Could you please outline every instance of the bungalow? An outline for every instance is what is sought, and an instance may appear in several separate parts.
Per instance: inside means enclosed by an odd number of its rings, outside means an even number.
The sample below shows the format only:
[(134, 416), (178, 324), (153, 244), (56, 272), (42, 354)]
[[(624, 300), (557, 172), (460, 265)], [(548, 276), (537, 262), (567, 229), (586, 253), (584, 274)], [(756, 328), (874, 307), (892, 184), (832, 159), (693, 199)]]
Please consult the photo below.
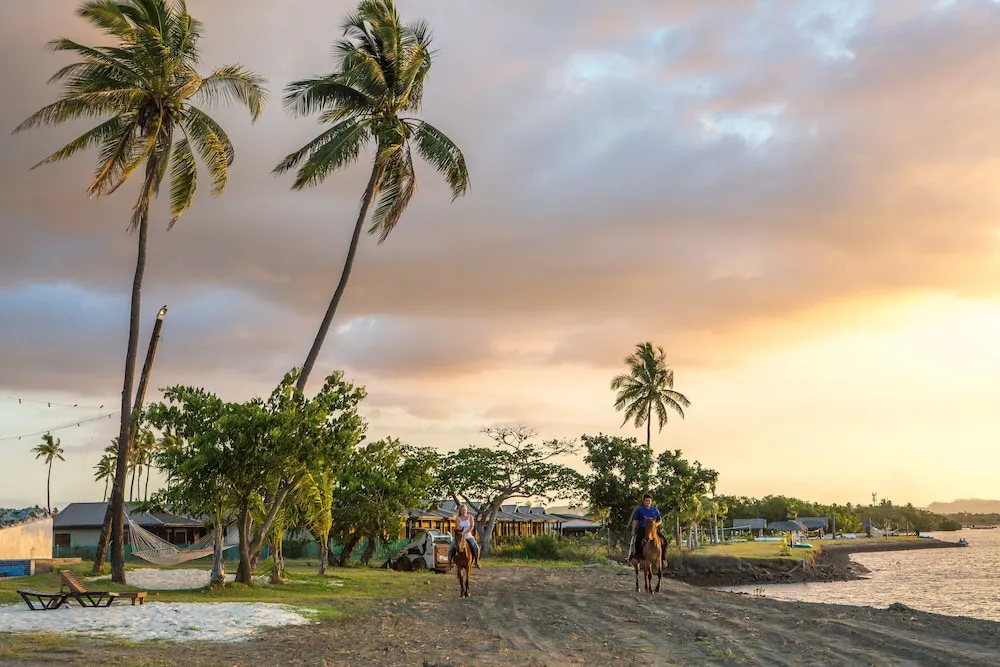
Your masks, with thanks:
[[(493, 533), (494, 537), (528, 536), (546, 534), (560, 534), (563, 518), (545, 513), (544, 507), (531, 507), (527, 505), (508, 504), (500, 507)], [(407, 511), (405, 519), (405, 535), (409, 540), (418, 530), (433, 529), (443, 532), (452, 532), (455, 527), (455, 517), (457, 513), (457, 506), (453, 499), (437, 502), (431, 509), (412, 509)], [(470, 509), (474, 513), (482, 504), (474, 501)]]
[(732, 525), (728, 530), (739, 531), (761, 531), (766, 529), (767, 521), (762, 518), (750, 518), (746, 519), (732, 519)]
[[(53, 535), (55, 556), (76, 555), (92, 557), (96, 551), (107, 508), (107, 502), (71, 503), (53, 518)], [(176, 545), (187, 545), (197, 541), (205, 535), (206, 529), (201, 521), (164, 512), (152, 512), (148, 513), (130, 514), (131, 519), (144, 529), (166, 541)], [(126, 512), (135, 507), (135, 503), (126, 503)], [(128, 528), (127, 523), (125, 529), (127, 534)]]
[(829, 522), (828, 517), (798, 517), (797, 521), (801, 522), (810, 532), (819, 532), (820, 537), (828, 530)]

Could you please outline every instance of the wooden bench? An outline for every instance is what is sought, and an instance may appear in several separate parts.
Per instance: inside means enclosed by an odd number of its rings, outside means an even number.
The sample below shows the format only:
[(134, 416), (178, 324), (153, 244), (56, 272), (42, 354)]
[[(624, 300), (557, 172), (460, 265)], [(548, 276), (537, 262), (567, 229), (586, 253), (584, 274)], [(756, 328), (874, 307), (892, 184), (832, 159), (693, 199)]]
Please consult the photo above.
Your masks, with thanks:
[[(67, 602), (69, 594), (64, 592), (54, 593), (47, 593), (31, 590), (18, 590), (17, 592), (31, 610), (52, 610), (57, 609)], [(34, 605), (38, 604), (38, 608)], [(35, 603), (32, 602), (33, 598)]]
[(60, 570), (60, 575), (62, 582), (62, 588), (68, 588), (68, 596), (76, 600), (83, 607), (108, 607), (117, 599), (130, 599), (132, 606), (137, 603), (142, 606), (148, 593), (144, 591), (137, 591), (131, 592), (91, 591), (69, 570)]

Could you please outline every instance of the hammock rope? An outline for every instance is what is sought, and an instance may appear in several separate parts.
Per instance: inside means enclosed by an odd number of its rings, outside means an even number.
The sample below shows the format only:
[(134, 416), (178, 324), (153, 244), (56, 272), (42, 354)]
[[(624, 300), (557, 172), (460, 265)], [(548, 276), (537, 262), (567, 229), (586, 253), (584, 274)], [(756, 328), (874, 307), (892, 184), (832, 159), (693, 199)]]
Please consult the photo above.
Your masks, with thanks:
[[(182, 549), (166, 541), (138, 525), (130, 516), (126, 515), (129, 526), (128, 542), (132, 547), (131, 554), (157, 565), (173, 565), (205, 557), (213, 553), (213, 537), (210, 533), (200, 540)], [(226, 550), (238, 546), (238, 543), (222, 544), (222, 549)]]

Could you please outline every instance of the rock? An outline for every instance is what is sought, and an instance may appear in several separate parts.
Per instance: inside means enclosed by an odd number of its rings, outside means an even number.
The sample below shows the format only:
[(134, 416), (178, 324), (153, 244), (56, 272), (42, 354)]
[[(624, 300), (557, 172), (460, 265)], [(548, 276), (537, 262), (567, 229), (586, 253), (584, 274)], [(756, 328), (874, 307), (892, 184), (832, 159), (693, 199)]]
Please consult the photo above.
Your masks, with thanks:
[(913, 610), (911, 608), (899, 602), (894, 602), (888, 606), (888, 611), (899, 612), (909, 612)]

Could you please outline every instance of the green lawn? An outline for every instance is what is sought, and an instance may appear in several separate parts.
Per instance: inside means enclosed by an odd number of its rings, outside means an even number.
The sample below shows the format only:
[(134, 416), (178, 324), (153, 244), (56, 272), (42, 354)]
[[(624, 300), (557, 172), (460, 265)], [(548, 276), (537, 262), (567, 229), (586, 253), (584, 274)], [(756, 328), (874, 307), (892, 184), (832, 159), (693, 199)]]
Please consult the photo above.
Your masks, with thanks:
[(695, 550), (693, 554), (708, 556), (714, 555), (723, 556), (733, 556), (745, 559), (787, 559), (798, 560), (816, 549), (788, 549), (783, 542), (745, 542), (727, 543), (702, 547)]
[[(408, 600), (425, 596), (440, 587), (432, 585), (446, 575), (430, 573), (400, 573), (389, 570), (364, 567), (328, 568), (326, 577), (317, 577), (315, 564), (307, 565), (305, 561), (287, 561), (287, 576), (292, 583), (280, 585), (257, 584), (251, 587), (238, 584), (230, 584), (220, 589), (173, 590), (155, 591), (149, 588), (150, 600), (169, 602), (198, 602), (247, 601), (281, 603), (318, 610), (320, 619), (336, 618), (365, 609), (366, 603), (376, 599), (389, 598)], [(15, 603), (24, 604), (16, 593), (16, 589), (32, 589), (40, 591), (57, 591), (61, 587), (58, 571), (34, 576), (0, 579), (0, 604)], [(132, 586), (120, 586), (107, 580), (87, 581), (92, 566), (90, 562), (83, 562), (69, 568), (84, 580), (85, 584), (92, 590), (139, 590)], [(178, 569), (210, 569), (204, 565), (189, 564)], [(227, 563), (227, 574), (235, 572), (236, 562), (230, 567)], [(256, 574), (263, 575), (269, 572), (262, 566)], [(129, 570), (143, 567), (129, 565)]]

